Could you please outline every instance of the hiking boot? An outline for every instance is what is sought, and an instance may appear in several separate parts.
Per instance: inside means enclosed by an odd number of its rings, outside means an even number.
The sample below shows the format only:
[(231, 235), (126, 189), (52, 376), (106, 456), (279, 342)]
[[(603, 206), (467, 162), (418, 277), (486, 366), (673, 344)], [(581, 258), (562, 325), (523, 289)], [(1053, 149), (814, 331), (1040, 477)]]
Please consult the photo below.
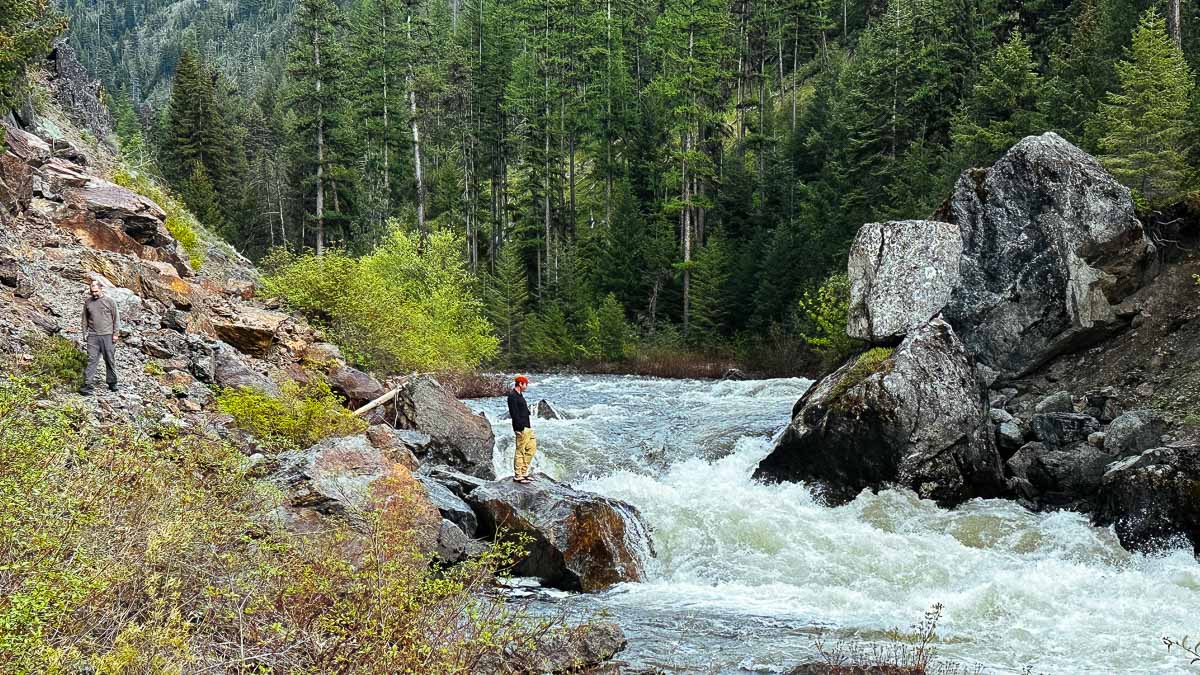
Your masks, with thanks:
[(110, 392), (115, 392), (119, 389), (118, 388), (116, 383), (108, 383), (108, 388)]
[(91, 387), (86, 386), (79, 388), (78, 392), (80, 395), (87, 396), (91, 396), (94, 394), (94, 390)]

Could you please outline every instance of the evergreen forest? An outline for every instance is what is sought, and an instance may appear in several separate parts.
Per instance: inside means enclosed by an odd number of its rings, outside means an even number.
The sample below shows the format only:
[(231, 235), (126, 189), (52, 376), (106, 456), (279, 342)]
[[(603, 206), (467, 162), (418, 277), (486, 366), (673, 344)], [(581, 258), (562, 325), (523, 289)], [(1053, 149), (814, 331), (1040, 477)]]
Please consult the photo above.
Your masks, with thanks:
[(410, 0), (63, 0), (72, 43), (106, 90), (126, 162), (161, 175), (204, 224), (273, 271), (333, 252), (341, 259), (369, 255), (399, 230), (425, 241), (437, 233), (452, 240), (497, 340), (482, 353), (539, 364), (622, 358), (641, 347), (752, 355), (764, 363), (829, 341), (820, 326), (836, 321), (848, 246), (863, 222), (931, 216), (966, 168), (987, 165), (1023, 136), (1052, 130), (1099, 157), (1148, 210), (1183, 199), (1196, 187), (1200, 157), (1196, 79), (1200, 47), (1200, 4), (1175, 0), (893, 0), (657, 0)]

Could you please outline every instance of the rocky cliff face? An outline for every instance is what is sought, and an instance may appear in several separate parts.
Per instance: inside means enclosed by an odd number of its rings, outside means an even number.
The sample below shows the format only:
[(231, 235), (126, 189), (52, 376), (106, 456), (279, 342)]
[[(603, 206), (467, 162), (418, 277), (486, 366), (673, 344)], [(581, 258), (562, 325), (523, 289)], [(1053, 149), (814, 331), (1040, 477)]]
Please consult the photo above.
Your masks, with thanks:
[[(815, 481), (833, 503), (851, 498), (861, 489), (900, 484), (944, 504), (1004, 494), (1037, 509), (1067, 508), (1091, 511), (1100, 524), (1114, 523), (1125, 546), (1144, 549), (1175, 537), (1189, 538), (1200, 551), (1200, 501), (1191, 443), (1165, 448), (1164, 419), (1152, 409), (1123, 412), (1154, 395), (1142, 364), (1122, 372), (1105, 362), (1138, 363), (1137, 337), (1152, 316), (1169, 314), (1171, 326), (1141, 341), (1140, 359), (1163, 364), (1173, 338), (1196, 314), (1196, 300), (1176, 301), (1183, 294), (1196, 295), (1187, 271), (1197, 266), (1178, 239), (1152, 238), (1135, 216), (1130, 195), (1095, 160), (1053, 133), (1023, 139), (989, 169), (965, 172), (935, 221), (904, 221), (864, 225), (848, 258), (851, 295), (848, 333), (878, 345), (900, 345), (881, 367), (863, 377), (857, 357), (813, 386), (797, 405), (793, 421), (758, 470), (760, 478)], [(1054, 388), (1061, 380), (1073, 380), (1075, 391)], [(1191, 352), (1200, 354), (1200, 339), (1184, 343)], [(1185, 216), (1168, 221), (1200, 223)], [(932, 333), (953, 338), (933, 341)]]

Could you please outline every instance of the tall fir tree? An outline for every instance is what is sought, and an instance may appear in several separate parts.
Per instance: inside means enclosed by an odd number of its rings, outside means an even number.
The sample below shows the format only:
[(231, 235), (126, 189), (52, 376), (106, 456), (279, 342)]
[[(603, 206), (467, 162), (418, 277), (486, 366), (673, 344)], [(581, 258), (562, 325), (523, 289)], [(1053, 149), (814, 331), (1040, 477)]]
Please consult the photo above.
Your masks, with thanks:
[(1175, 199), (1189, 185), (1190, 171), (1186, 157), (1192, 142), (1188, 118), (1195, 89), (1195, 78), (1180, 49), (1167, 33), (1164, 20), (1152, 9), (1144, 14), (1133, 34), (1132, 45), (1125, 59), (1116, 65), (1120, 88), (1110, 93), (1098, 112), (1095, 122), (1101, 151), (1100, 161), (1119, 179), (1152, 206)]
[(1043, 131), (1047, 123), (1041, 111), (1043, 84), (1028, 44), (1019, 33), (1014, 33), (1009, 40), (997, 48), (982, 65), (972, 91), (952, 121), (951, 138), (962, 168), (969, 165), (982, 166), (988, 165), (1010, 146), (1025, 136)]
[[(333, 0), (300, 0), (297, 6), (288, 63), (289, 82), (287, 100), (295, 115), (292, 131), (295, 151), (293, 159), (302, 182), (305, 218), (314, 224), (314, 249), (319, 256), (325, 248), (329, 215), (337, 210), (337, 185), (335, 180), (344, 168), (341, 148), (334, 142), (343, 119), (343, 90), (346, 60), (340, 41), (344, 20), (339, 7)], [(329, 200), (335, 201), (332, 210)]]

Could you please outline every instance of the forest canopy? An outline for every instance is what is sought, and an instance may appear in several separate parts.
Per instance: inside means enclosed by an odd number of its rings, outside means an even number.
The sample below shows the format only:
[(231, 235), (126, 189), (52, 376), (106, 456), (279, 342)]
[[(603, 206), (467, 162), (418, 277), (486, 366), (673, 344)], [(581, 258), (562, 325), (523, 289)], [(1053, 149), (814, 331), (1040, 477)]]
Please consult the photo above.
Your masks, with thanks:
[[(74, 42), (112, 95), (126, 146), (134, 138), (202, 220), (255, 258), (275, 248), (348, 258), (387, 246), (397, 227), (420, 238), (449, 232), (481, 297), (505, 358), (558, 351), (557, 361), (597, 352), (587, 322), (616, 306), (627, 325), (613, 334), (674, 335), (683, 348), (720, 349), (761, 343), (768, 336), (793, 335), (792, 350), (816, 330), (801, 304), (844, 266), (849, 242), (862, 222), (930, 216), (964, 168), (987, 165), (1022, 136), (1053, 130), (1097, 156), (1150, 209), (1169, 203), (1195, 189), (1200, 156), (1195, 78), (1200, 49), (1200, 5), (1134, 0), (948, 0), (853, 3), (824, 0), (778, 0), (773, 2), (498, 0), (391, 0), (179, 3), (175, 0), (66, 0)], [(608, 339), (609, 354), (626, 353), (627, 338)]]

